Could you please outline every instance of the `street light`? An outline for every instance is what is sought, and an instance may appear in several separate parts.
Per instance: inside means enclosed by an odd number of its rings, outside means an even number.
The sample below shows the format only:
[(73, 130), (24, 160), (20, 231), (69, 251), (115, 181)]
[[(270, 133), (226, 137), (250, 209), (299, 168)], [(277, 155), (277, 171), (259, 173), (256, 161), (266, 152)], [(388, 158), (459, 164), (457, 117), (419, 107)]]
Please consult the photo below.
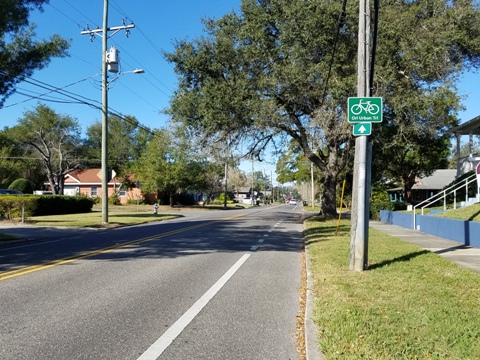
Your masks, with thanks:
[(108, 183), (110, 179), (110, 173), (108, 170), (108, 87), (111, 83), (119, 78), (119, 77), (129, 73), (138, 74), (142, 74), (146, 71), (142, 69), (137, 69), (120, 73), (108, 82), (106, 53), (104, 51), (104, 61), (102, 65), (102, 130), (101, 161), (102, 194), (102, 224), (108, 224)]
[(142, 69), (136, 69), (134, 70), (122, 72), (120, 73), (109, 81), (107, 83), (107, 89), (109, 85), (120, 77), (126, 74), (142, 74), (146, 72)]

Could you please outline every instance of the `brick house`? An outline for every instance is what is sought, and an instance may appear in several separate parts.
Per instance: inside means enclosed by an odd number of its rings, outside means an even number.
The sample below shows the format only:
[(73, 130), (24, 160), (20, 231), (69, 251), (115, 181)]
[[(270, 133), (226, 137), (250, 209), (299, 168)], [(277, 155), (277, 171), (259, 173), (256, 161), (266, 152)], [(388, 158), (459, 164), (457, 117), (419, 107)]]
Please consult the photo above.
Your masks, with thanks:
[[(81, 195), (94, 198), (102, 196), (102, 191), (101, 168), (93, 168), (91, 169), (81, 169), (75, 170), (65, 176), (64, 187), (64, 195), (71, 195), (69, 196)], [(113, 178), (108, 183), (108, 198), (117, 193), (121, 203), (124, 206), (130, 200), (134, 201), (146, 199), (150, 204), (156, 201), (156, 194), (142, 194), (141, 190), (136, 187), (129, 189), (123, 186), (120, 180), (113, 174)], [(131, 178), (135, 178), (133, 174)]]

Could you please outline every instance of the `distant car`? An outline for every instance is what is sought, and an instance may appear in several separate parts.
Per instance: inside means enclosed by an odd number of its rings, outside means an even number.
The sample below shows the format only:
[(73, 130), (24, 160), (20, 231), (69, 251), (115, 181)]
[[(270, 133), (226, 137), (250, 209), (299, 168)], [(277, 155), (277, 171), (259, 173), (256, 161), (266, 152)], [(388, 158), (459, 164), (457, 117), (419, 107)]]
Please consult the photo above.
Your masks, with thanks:
[(293, 205), (297, 205), (297, 201), (295, 199), (291, 199), (289, 202), (289, 204)]
[(8, 189), (0, 189), (0, 195), (19, 195), (24, 194), (21, 191)]

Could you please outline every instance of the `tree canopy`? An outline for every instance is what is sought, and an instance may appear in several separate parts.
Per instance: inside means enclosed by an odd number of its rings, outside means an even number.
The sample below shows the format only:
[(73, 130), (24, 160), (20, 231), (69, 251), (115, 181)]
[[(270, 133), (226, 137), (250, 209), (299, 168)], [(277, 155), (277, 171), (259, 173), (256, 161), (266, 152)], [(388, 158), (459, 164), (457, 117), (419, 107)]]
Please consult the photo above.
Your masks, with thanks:
[(48, 0), (2, 0), (0, 3), (0, 109), (6, 99), (15, 91), (16, 84), (31, 76), (36, 69), (40, 69), (44, 67), (48, 64), (52, 57), (61, 57), (66, 56), (66, 51), (69, 46), (69, 42), (58, 35), (53, 35), (47, 40), (43, 40), (39, 41), (35, 40), (35, 26), (29, 23), (29, 12), (36, 8), (42, 11), (42, 5), (48, 3)]
[[(232, 12), (217, 20), (205, 20), (206, 35), (191, 41), (182, 40), (175, 43), (175, 51), (165, 55), (174, 65), (179, 78), (179, 86), (168, 110), (174, 120), (188, 125), (191, 130), (207, 139), (233, 139), (246, 142), (250, 153), (257, 155), (273, 143), (283, 146), (282, 140), (293, 139), (301, 148), (304, 154), (323, 174), (322, 211), (327, 214), (336, 214), (336, 193), (337, 177), (348, 163), (352, 145), (351, 129), (346, 120), (347, 97), (356, 96), (358, 12), (358, 3), (349, 2), (344, 10), (341, 3), (322, 0), (244, 0), (239, 13)], [(428, 140), (444, 142), (449, 129), (455, 124), (459, 100), (455, 87), (456, 76), (464, 69), (479, 66), (480, 45), (478, 41), (480, 28), (479, 13), (473, 1), (420, 0), (403, 2), (385, 0), (381, 2), (376, 68), (372, 95), (384, 97), (384, 122), (381, 126), (376, 144), (397, 144), (411, 148)]]
[(166, 130), (157, 130), (155, 134), (136, 163), (133, 169), (137, 174), (137, 178), (142, 184), (142, 191), (148, 193), (164, 192), (169, 194), (169, 201), (172, 208), (175, 204), (175, 194), (187, 190), (197, 191), (204, 186), (204, 163), (198, 159), (186, 148), (173, 139), (172, 134)]
[(52, 190), (56, 194), (63, 194), (64, 176), (75, 169), (80, 165), (76, 160), (76, 155), (81, 143), (80, 132), (80, 128), (77, 120), (67, 115), (60, 115), (46, 105), (40, 104), (33, 110), (25, 112), (23, 118), (18, 120), (18, 125), (9, 129), (8, 133), (10, 138), (16, 142), (25, 146), (32, 152), (37, 154), (41, 160)]
[[(138, 127), (138, 121), (134, 116), (128, 115), (122, 117), (115, 115), (109, 115), (108, 121), (109, 125), (108, 140), (109, 167), (115, 170), (117, 174), (121, 174), (125, 171), (129, 172), (132, 167), (133, 162), (139, 159), (147, 144), (153, 137), (152, 133), (144, 128)], [(102, 125), (99, 120), (88, 127), (86, 133), (87, 137), (84, 142), (85, 154), (87, 158), (100, 160), (101, 156)]]

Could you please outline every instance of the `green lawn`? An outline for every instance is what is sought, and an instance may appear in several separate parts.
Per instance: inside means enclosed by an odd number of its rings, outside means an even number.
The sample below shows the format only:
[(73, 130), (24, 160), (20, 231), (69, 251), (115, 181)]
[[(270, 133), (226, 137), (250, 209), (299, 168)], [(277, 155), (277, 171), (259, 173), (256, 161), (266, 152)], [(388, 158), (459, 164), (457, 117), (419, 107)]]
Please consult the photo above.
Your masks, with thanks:
[(480, 204), (479, 203), (455, 210), (451, 209), (444, 212), (434, 215), (435, 216), (460, 220), (480, 221)]
[(326, 220), (317, 217), (307, 220), (306, 242), (309, 246), (315, 294), (314, 318), (319, 330), (321, 348), (327, 359), (480, 359), (480, 276), (421, 248), (371, 229), (369, 239), (369, 270), (360, 273), (349, 270), (350, 220), (342, 220), (339, 233), (335, 236), (337, 219)]
[[(27, 222), (32, 225), (43, 226), (56, 226), (79, 227), (102, 227), (102, 213), (97, 211), (87, 213), (62, 215), (40, 216), (30, 217)], [(137, 212), (125, 211), (123, 212), (110, 212), (108, 217), (109, 227), (119, 226), (134, 225), (156, 221), (169, 219), (183, 216), (179, 214), (154, 214), (151, 212)]]
[[(138, 205), (120, 205), (122, 206), (109, 205), (108, 212), (109, 227), (135, 225), (145, 223), (170, 219), (183, 216), (181, 212), (196, 210), (206, 210), (223, 209), (223, 205), (191, 206), (177, 206), (173, 207), (167, 206), (159, 206), (158, 210), (158, 214), (153, 214), (153, 205), (148, 205), (140, 204)], [(102, 218), (101, 205), (97, 204), (93, 206), (93, 211), (89, 213), (60, 215), (40, 216), (29, 217), (26, 223), (38, 226), (55, 226), (78, 227), (103, 227), (102, 222)], [(235, 204), (228, 204), (228, 208), (237, 208), (241, 205)], [(240, 207), (249, 207), (248, 205), (242, 206)]]

